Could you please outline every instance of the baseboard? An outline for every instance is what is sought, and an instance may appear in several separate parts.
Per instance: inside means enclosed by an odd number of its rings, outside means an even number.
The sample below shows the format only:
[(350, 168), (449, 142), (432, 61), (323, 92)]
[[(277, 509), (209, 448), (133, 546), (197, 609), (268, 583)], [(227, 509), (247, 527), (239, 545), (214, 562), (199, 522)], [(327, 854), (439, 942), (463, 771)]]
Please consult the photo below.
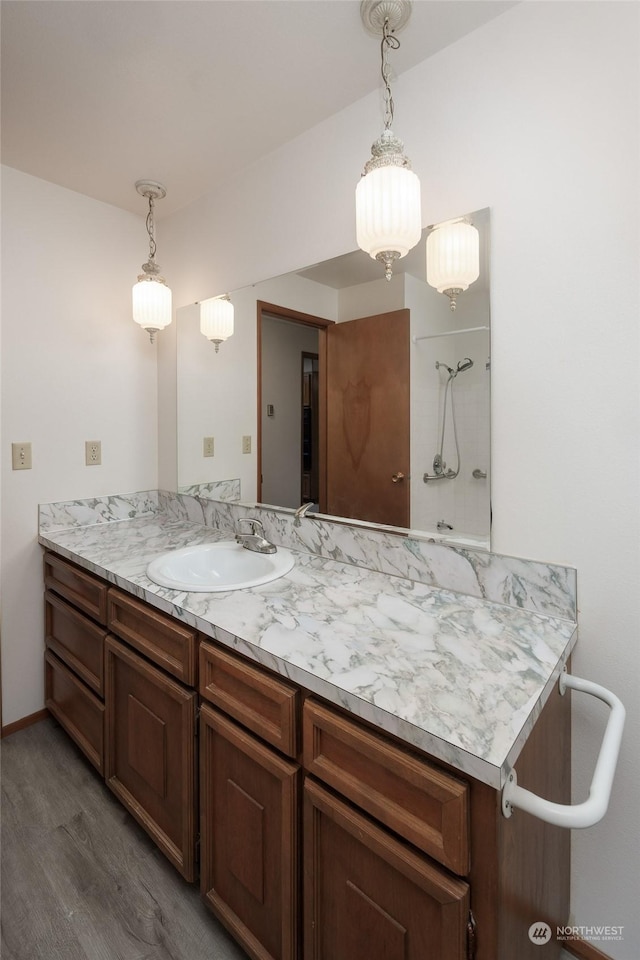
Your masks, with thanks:
[(576, 940), (564, 941), (562, 945), (564, 950), (580, 960), (611, 960), (610, 956), (604, 953), (595, 947), (590, 942), (579, 939), (574, 939)]
[(1, 737), (4, 738), (12, 734), (41, 721), (50, 716), (48, 709), (45, 708), (14, 722), (3, 726), (1, 730)]

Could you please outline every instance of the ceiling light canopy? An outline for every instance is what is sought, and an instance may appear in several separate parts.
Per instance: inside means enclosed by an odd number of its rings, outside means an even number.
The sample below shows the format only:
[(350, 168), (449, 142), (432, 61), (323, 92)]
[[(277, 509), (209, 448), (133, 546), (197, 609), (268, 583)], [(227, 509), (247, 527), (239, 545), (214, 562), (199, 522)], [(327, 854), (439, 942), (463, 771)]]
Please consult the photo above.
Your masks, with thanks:
[(143, 273), (139, 275), (132, 291), (134, 321), (148, 332), (152, 343), (155, 341), (155, 334), (172, 322), (172, 297), (170, 289), (161, 275), (159, 265), (155, 262), (156, 246), (155, 238), (154, 205), (155, 200), (164, 198), (167, 194), (164, 186), (158, 182), (147, 180), (140, 180), (135, 183), (137, 192), (148, 199), (149, 208), (146, 220), (146, 226), (149, 238), (149, 259), (142, 266)]
[(409, 0), (362, 0), (360, 11), (365, 28), (370, 32), (381, 36), (381, 72), (384, 85), (384, 131), (371, 147), (372, 156), (365, 165), (363, 174), (356, 188), (356, 230), (358, 246), (385, 266), (386, 279), (391, 280), (393, 263), (404, 256), (419, 242), (421, 235), (421, 208), (420, 183), (404, 151), (404, 144), (391, 130), (394, 114), (394, 105), (390, 84), (391, 69), (388, 60), (388, 49), (398, 49), (400, 45), (394, 33), (405, 25), (410, 15), (411, 7)]

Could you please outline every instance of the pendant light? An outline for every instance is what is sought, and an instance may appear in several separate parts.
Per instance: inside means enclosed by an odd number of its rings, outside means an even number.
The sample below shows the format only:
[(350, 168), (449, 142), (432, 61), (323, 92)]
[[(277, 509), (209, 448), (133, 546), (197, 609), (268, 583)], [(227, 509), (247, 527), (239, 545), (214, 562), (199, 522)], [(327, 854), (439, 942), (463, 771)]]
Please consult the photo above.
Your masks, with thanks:
[(456, 310), (456, 297), (468, 288), (479, 276), (479, 232), (467, 218), (445, 222), (432, 228), (427, 238), (426, 251), (427, 282), (450, 299), (450, 310)]
[(164, 198), (167, 192), (162, 184), (149, 180), (140, 180), (135, 183), (137, 192), (148, 199), (149, 208), (146, 220), (146, 227), (149, 238), (149, 260), (141, 266), (143, 273), (139, 275), (132, 291), (133, 303), (133, 320), (148, 332), (152, 343), (155, 342), (155, 333), (172, 323), (172, 298), (170, 289), (161, 275), (159, 265), (155, 262), (156, 244), (155, 240), (154, 205), (155, 200)]
[(362, 0), (360, 10), (362, 21), (368, 32), (381, 36), (381, 72), (384, 85), (384, 131), (371, 148), (372, 155), (356, 188), (356, 230), (358, 246), (385, 266), (385, 278), (390, 281), (394, 262), (408, 253), (421, 239), (421, 215), (420, 182), (404, 152), (404, 144), (391, 130), (394, 114), (394, 105), (390, 84), (391, 69), (388, 60), (388, 49), (398, 49), (400, 45), (395, 35), (408, 21), (411, 10), (410, 0)]
[(200, 329), (202, 334), (215, 345), (215, 352), (219, 352), (219, 345), (233, 335), (234, 329), (234, 308), (228, 295), (205, 300), (200, 302)]

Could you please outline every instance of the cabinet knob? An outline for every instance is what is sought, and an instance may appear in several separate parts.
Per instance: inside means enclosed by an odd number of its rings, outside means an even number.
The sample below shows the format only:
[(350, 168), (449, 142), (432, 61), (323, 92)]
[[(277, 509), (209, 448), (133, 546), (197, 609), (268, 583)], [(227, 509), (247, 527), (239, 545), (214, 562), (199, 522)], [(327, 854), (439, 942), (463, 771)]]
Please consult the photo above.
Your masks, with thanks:
[(399, 482), (403, 480), (405, 478), (405, 474), (404, 473), (399, 471), (399, 472), (392, 475), (391, 479), (394, 484)]

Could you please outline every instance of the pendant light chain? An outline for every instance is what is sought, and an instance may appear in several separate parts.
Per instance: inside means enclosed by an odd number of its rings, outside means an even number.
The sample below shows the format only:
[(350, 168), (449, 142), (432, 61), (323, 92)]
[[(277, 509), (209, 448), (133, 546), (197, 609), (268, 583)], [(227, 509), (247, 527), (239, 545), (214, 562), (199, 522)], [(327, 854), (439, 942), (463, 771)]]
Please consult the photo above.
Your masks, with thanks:
[(384, 120), (384, 126), (385, 130), (389, 130), (392, 124), (394, 115), (394, 103), (390, 84), (390, 80), (392, 71), (388, 58), (388, 53), (389, 49), (397, 50), (400, 46), (400, 42), (394, 34), (390, 27), (389, 17), (386, 17), (384, 22), (382, 39), (381, 44), (381, 73), (385, 89), (383, 94), (385, 107)]
[(157, 248), (155, 238), (155, 225), (153, 213), (154, 209), (154, 199), (152, 195), (149, 195), (149, 211), (146, 220), (146, 226), (149, 238), (149, 262), (154, 263), (156, 251)]

